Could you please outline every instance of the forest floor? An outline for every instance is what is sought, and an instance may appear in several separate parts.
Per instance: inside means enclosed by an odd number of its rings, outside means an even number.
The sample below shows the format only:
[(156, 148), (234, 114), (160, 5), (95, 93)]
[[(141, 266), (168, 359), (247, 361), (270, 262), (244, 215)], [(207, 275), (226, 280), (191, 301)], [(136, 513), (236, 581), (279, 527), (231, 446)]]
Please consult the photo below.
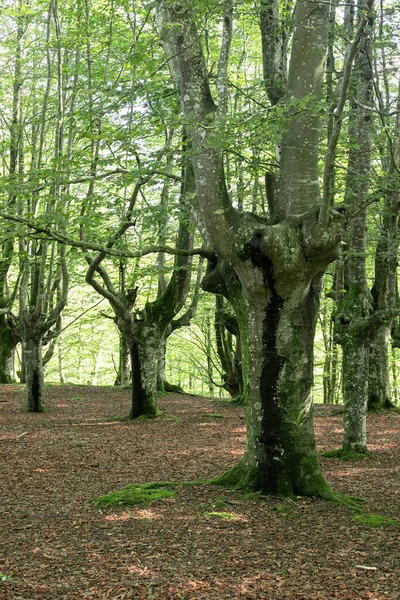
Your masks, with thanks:
[[(131, 423), (111, 419), (129, 412), (130, 390), (71, 386), (49, 386), (46, 391), (47, 412), (37, 415), (24, 413), (24, 389), (20, 386), (0, 386), (0, 599), (15, 600), (103, 599), (214, 600), (236, 599), (307, 600), (394, 600), (400, 598), (400, 526), (369, 527), (354, 520), (355, 512), (344, 506), (314, 499), (246, 498), (241, 493), (209, 485), (176, 487), (176, 496), (147, 505), (100, 510), (90, 500), (133, 483), (191, 480), (216, 476), (234, 464), (244, 452), (245, 425), (243, 408), (205, 398), (169, 394), (158, 399), (163, 413), (173, 418)], [(366, 498), (365, 511), (400, 520), (400, 415), (389, 412), (368, 417), (369, 448), (374, 457), (346, 462), (322, 457), (324, 475), (336, 491)], [(336, 406), (316, 406), (316, 432), (319, 451), (341, 447), (342, 419)]]

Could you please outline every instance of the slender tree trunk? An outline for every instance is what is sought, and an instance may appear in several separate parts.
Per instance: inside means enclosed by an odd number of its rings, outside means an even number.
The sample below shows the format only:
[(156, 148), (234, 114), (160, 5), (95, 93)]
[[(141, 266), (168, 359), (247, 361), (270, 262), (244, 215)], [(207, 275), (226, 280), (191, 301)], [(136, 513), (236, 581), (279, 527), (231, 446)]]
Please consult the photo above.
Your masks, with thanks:
[(391, 365), (392, 363), (392, 382), (393, 396), (395, 404), (395, 407), (398, 403), (398, 379), (397, 372), (396, 357), (396, 353), (394, 348), (392, 348)]
[[(222, 295), (216, 295), (216, 304), (214, 325), (215, 329), (216, 346), (222, 369), (222, 378), (224, 382), (223, 388), (230, 394), (232, 398), (240, 401), (242, 394), (241, 352), (239, 333), (237, 323), (232, 323), (236, 331), (228, 331), (227, 326), (228, 317), (224, 314), (224, 301)], [(232, 339), (235, 335), (236, 344), (234, 349)]]
[(392, 408), (394, 406), (390, 400), (389, 365), (389, 356), (390, 324), (386, 322), (374, 328), (373, 334), (370, 338), (369, 349), (368, 395), (368, 410), (372, 411), (382, 408)]
[(118, 371), (115, 383), (116, 386), (127, 386), (130, 384), (131, 376), (131, 367), (130, 352), (129, 343), (125, 336), (121, 332), (119, 335), (119, 350)]
[(368, 341), (360, 341), (355, 335), (353, 338), (346, 341), (342, 344), (343, 352), (343, 386), (344, 408), (344, 427), (343, 450), (349, 450), (354, 452), (363, 453), (367, 453), (366, 422), (368, 388)]
[(168, 385), (166, 379), (166, 361), (167, 339), (165, 335), (160, 343), (158, 355), (157, 368), (157, 391), (170, 391), (165, 389)]
[(24, 361), (26, 377), (27, 401), (27, 408), (28, 412), (34, 412), (39, 413), (44, 411), (44, 374), (42, 362), (42, 338), (29, 336), (23, 340), (24, 350)]
[(368, 287), (366, 267), (366, 238), (368, 210), (365, 204), (369, 189), (369, 177), (371, 169), (371, 148), (372, 122), (368, 106), (372, 106), (372, 76), (369, 58), (371, 50), (371, 27), (367, 27), (367, 34), (355, 60), (355, 70), (353, 78), (353, 95), (355, 107), (350, 114), (349, 133), (350, 148), (349, 153), (349, 172), (346, 188), (346, 200), (352, 208), (353, 214), (348, 227), (348, 289), (346, 298), (340, 306), (336, 317), (343, 353), (343, 379), (344, 425), (343, 451), (349, 450), (361, 453), (367, 453), (366, 430), (366, 416), (368, 396), (368, 355), (370, 330), (369, 326), (372, 309), (372, 296)]
[(57, 352), (58, 368), (59, 378), (60, 384), (65, 384), (64, 368), (63, 361), (63, 357), (62, 350), (60, 344), (57, 344)]
[(0, 383), (10, 383), (15, 381), (14, 370), (14, 358), (15, 348), (17, 344), (17, 339), (13, 332), (5, 322), (5, 316), (1, 314), (0, 319)]

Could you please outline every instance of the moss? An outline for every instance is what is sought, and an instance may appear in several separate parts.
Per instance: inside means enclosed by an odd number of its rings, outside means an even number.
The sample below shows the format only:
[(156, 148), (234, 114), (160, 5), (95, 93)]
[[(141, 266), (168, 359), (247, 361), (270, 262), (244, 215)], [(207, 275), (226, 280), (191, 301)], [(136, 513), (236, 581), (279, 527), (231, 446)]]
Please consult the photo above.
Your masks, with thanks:
[(367, 452), (363, 453), (359, 452), (355, 452), (349, 449), (345, 448), (341, 448), (339, 449), (327, 451), (320, 455), (326, 458), (337, 458), (343, 461), (347, 461), (354, 460), (369, 458), (374, 458), (374, 456)]
[(229, 401), (229, 403), (235, 405), (240, 406), (244, 406), (246, 405), (246, 401), (244, 396), (243, 394)]
[(360, 505), (361, 504), (366, 502), (366, 500), (362, 498), (355, 496), (349, 496), (342, 494), (334, 493), (333, 501), (343, 506), (345, 506), (356, 512), (360, 514), (364, 514), (364, 512)]
[(213, 501), (212, 506), (214, 508), (221, 509), (229, 507), (229, 503), (225, 501), (222, 497), (218, 497)]
[(124, 415), (126, 416), (112, 416), (106, 419), (105, 421), (108, 422), (132, 422), (129, 415)]
[[(240, 461), (230, 469), (221, 475), (210, 480), (209, 483), (213, 485), (218, 485), (242, 491), (246, 493), (258, 492), (286, 498), (291, 498), (297, 496), (318, 497), (330, 501), (335, 501), (335, 495), (325, 481), (321, 473), (317, 473), (313, 476), (306, 474), (313, 471), (307, 468), (306, 460), (303, 456), (303, 474), (300, 480), (288, 480), (284, 472), (277, 482), (276, 488), (272, 491), (263, 489), (261, 485), (258, 469), (245, 466), (244, 461)], [(312, 466), (315, 460), (311, 457)]]
[(244, 494), (244, 498), (245, 500), (249, 500), (258, 499), (262, 497), (261, 491), (256, 491), (258, 492), (248, 492)]
[(365, 526), (372, 527), (385, 527), (389, 526), (393, 527), (397, 527), (400, 525), (397, 521), (378, 514), (368, 513), (363, 513), (353, 517), (353, 520)]
[(111, 492), (94, 500), (92, 502), (100, 508), (109, 508), (117, 506), (132, 505), (147, 505), (152, 502), (166, 498), (171, 498), (176, 496), (175, 492), (168, 488), (166, 483), (158, 482), (158, 484), (145, 484), (143, 485), (131, 484), (122, 489), (115, 492)]
[(157, 418), (160, 415), (156, 414), (143, 414), (141, 415), (136, 418), (131, 420), (135, 420), (137, 422), (141, 422)]
[(212, 512), (206, 512), (205, 511), (204, 516), (214, 518), (229, 520), (233, 520), (236, 518), (236, 514), (232, 513), (211, 511)]
[(210, 480), (209, 483), (213, 485), (221, 485), (219, 486), (250, 492), (257, 491), (254, 486), (256, 478), (255, 475), (255, 470), (253, 471), (244, 465), (243, 461), (240, 461), (230, 469), (221, 475)]

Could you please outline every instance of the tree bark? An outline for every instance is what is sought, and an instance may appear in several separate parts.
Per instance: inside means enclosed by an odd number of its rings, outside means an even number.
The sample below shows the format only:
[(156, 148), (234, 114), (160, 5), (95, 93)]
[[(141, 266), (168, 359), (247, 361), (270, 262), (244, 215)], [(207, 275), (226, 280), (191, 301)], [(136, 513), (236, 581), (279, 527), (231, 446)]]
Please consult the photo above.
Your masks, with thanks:
[(115, 382), (115, 386), (129, 386), (131, 379), (131, 361), (129, 344), (125, 336), (120, 332), (119, 335), (119, 344), (118, 365), (118, 369), (117, 376)]
[(370, 337), (369, 342), (369, 360), (368, 383), (368, 411), (375, 411), (387, 408), (393, 408), (394, 406), (390, 399), (389, 360), (390, 325), (388, 322), (384, 322), (375, 328)]
[(6, 318), (5, 315), (0, 315), (0, 383), (11, 383), (15, 381), (14, 368), (14, 355), (16, 346), (18, 342), (18, 338), (6, 322)]
[[(242, 400), (242, 392), (243, 384), (241, 366), (241, 348), (237, 321), (233, 324), (234, 330), (227, 330), (227, 320), (232, 321), (225, 313), (224, 301), (222, 295), (216, 295), (216, 304), (214, 325), (217, 351), (223, 372), (222, 377), (224, 383), (223, 387), (230, 394), (232, 398), (238, 401)], [(235, 337), (236, 342), (233, 348), (232, 337)]]
[(44, 374), (42, 360), (42, 338), (40, 334), (34, 335), (32, 333), (26, 335), (23, 340), (24, 350), (24, 362), (26, 381), (27, 403), (27, 408), (28, 412), (32, 412), (39, 413), (44, 411)]

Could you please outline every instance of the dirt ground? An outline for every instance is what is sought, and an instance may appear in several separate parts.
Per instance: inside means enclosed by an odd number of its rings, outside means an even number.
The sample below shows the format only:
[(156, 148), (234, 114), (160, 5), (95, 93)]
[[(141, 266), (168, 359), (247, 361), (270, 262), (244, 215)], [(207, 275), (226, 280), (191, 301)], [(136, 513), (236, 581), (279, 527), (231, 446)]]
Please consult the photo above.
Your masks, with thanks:
[[(400, 598), (400, 527), (371, 528), (354, 521), (354, 513), (346, 507), (313, 499), (245, 498), (240, 493), (212, 486), (178, 487), (176, 496), (149, 505), (100, 511), (90, 500), (131, 483), (190, 480), (216, 476), (234, 464), (242, 454), (245, 441), (244, 409), (204, 398), (173, 394), (159, 398), (161, 411), (174, 418), (132, 423), (111, 420), (128, 413), (130, 391), (110, 388), (55, 386), (47, 387), (46, 414), (25, 414), (22, 386), (0, 386), (0, 599), (18, 600), (91, 598), (96, 599), (202, 599), (379, 600)], [(400, 415), (391, 412), (368, 417), (369, 448), (375, 457), (344, 463), (335, 459), (322, 458), (324, 475), (336, 491), (366, 498), (365, 511), (400, 520)], [(319, 451), (340, 447), (342, 431), (341, 415), (333, 415), (331, 406), (317, 406), (316, 429)]]

